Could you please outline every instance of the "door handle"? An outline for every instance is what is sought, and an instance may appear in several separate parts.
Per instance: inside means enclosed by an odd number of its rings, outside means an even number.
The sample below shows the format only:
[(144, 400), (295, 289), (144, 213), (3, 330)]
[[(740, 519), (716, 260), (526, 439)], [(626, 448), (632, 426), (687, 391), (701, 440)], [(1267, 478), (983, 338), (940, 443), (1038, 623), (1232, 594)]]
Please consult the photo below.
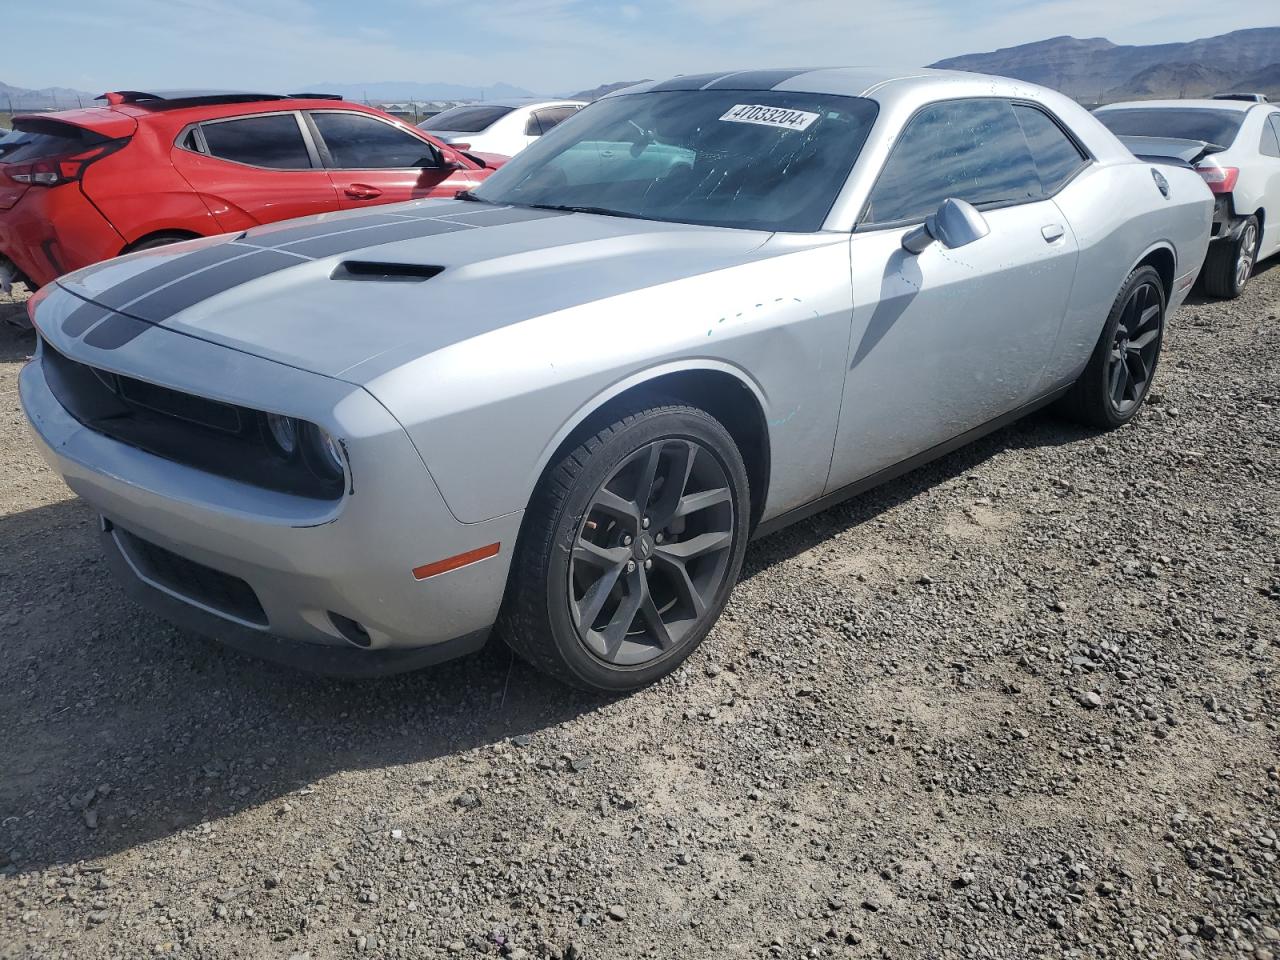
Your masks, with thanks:
[(1042, 235), (1045, 241), (1051, 243), (1061, 239), (1065, 234), (1065, 230), (1063, 226), (1057, 223), (1045, 225), (1042, 229)]
[(345, 195), (353, 199), (373, 199), (381, 196), (382, 192), (378, 189), (369, 185), (356, 183), (357, 184), (351, 184), (344, 188)]

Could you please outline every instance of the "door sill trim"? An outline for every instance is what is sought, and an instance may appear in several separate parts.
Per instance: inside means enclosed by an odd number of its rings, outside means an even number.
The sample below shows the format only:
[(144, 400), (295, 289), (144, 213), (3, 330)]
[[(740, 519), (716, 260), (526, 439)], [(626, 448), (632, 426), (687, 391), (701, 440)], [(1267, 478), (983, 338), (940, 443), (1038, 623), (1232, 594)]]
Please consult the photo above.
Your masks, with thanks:
[(948, 454), (986, 435), (1011, 424), (1059, 399), (1072, 388), (1070, 383), (961, 434), (804, 504), (758, 524), (752, 534), (752, 540), (766, 537), (798, 522), (881, 485)]

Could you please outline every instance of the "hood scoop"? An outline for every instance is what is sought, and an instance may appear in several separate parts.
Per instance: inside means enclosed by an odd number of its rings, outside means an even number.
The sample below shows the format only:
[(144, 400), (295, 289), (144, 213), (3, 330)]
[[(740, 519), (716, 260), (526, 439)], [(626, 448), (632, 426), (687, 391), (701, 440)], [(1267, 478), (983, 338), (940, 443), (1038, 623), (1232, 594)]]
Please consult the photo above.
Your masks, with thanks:
[(358, 260), (347, 260), (338, 264), (329, 276), (334, 280), (384, 282), (423, 282), (436, 276), (445, 270), (443, 266), (406, 263), (392, 263)]

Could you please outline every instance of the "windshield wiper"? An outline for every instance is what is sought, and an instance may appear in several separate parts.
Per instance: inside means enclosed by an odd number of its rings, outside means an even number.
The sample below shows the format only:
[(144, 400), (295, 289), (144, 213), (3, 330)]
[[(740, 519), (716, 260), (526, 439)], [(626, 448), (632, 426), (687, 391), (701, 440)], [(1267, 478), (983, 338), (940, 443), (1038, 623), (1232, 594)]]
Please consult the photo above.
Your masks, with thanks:
[(458, 200), (482, 203), (490, 203), (491, 201), (486, 200), (476, 195), (470, 190), (464, 190), (457, 191), (454, 198)]
[(523, 204), (530, 208), (599, 215), (623, 218), (649, 219), (637, 214), (615, 210), (603, 207), (591, 206), (545, 204)]

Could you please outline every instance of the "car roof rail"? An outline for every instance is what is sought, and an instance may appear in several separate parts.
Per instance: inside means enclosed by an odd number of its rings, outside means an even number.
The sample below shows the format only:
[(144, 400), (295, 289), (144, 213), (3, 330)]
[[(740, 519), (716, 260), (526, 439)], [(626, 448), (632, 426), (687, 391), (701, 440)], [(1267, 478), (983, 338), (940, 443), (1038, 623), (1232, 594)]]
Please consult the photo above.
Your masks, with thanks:
[(340, 95), (311, 93), (293, 94), (281, 94), (224, 90), (185, 89), (148, 91), (134, 90), (111, 91), (103, 94), (95, 99), (106, 101), (109, 107), (126, 104), (158, 109), (192, 106), (275, 101), (290, 99), (313, 99), (342, 100)]

